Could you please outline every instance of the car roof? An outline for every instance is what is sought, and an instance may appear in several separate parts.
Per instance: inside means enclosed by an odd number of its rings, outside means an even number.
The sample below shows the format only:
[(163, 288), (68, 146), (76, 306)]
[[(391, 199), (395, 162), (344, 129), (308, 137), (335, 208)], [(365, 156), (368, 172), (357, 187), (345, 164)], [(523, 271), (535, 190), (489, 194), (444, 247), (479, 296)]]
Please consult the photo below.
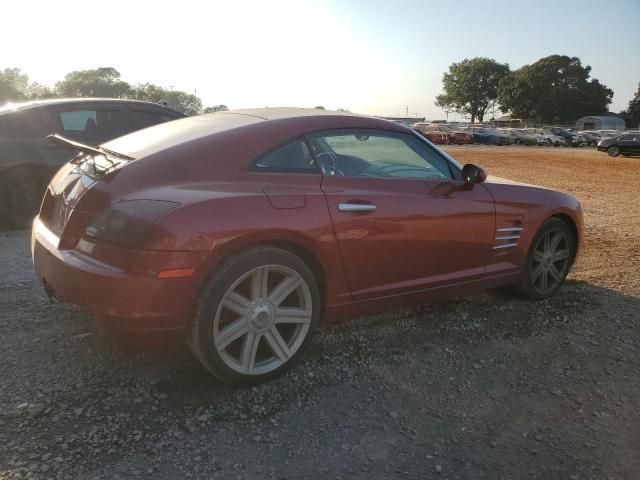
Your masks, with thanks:
[(345, 128), (382, 128), (395, 131), (404, 131), (408, 128), (386, 120), (344, 112), (339, 112), (317, 109), (291, 108), (263, 108), (261, 109), (248, 109), (210, 113), (164, 123), (129, 134), (106, 143), (105, 147), (117, 152), (140, 158), (173, 147), (224, 133), (228, 131), (243, 128), (262, 123), (278, 123), (282, 132), (304, 134), (312, 131)]
[(180, 113), (173, 109), (157, 103), (131, 99), (98, 98), (86, 97), (80, 98), (61, 98), (40, 100), (12, 103), (8, 103), (0, 107), (0, 115), (37, 108), (60, 105), (68, 105), (93, 103), (116, 104), (124, 104), (144, 106), (151, 106), (157, 108), (169, 110), (173, 112)]
[(264, 108), (242, 109), (223, 112), (215, 112), (207, 115), (228, 114), (254, 116), (263, 120), (275, 120), (292, 118), (315, 116), (343, 116), (364, 117), (350, 112), (340, 112), (322, 109), (299, 108), (289, 107), (268, 107)]

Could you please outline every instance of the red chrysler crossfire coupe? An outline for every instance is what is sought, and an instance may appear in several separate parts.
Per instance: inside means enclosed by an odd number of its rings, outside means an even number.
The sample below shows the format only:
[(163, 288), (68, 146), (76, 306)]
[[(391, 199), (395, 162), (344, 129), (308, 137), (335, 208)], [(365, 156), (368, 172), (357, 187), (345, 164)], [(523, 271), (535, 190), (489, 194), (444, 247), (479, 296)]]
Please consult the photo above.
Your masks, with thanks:
[(513, 284), (530, 299), (544, 299), (554, 294), (564, 281), (581, 243), (583, 223), (580, 203), (565, 193), (491, 177), (475, 164), (462, 165), (409, 128), (382, 119), (318, 110), (294, 109), (261, 109), (217, 113), (178, 120), (129, 134), (99, 146), (82, 145), (57, 136), (51, 140), (72, 145), (79, 153), (56, 174), (49, 186), (32, 230), (32, 252), (35, 269), (50, 297), (85, 306), (106, 329), (124, 335), (168, 334), (185, 339), (205, 367), (225, 382), (248, 384), (272, 377), (297, 360), (321, 320), (336, 320), (449, 295), (458, 295)]

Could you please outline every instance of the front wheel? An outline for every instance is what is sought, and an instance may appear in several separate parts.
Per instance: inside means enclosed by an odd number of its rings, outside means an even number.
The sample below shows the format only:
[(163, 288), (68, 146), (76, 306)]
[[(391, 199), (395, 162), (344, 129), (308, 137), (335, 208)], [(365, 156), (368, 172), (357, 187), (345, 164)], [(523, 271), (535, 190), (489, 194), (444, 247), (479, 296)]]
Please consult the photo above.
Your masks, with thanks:
[(189, 344), (196, 355), (210, 372), (223, 381), (236, 384), (253, 384), (272, 378), (291, 366), (302, 353), (319, 322), (321, 297), (314, 274), (307, 264), (294, 254), (284, 250), (265, 246), (252, 249), (230, 258), (218, 268), (204, 287), (196, 306), (194, 316), (190, 325)]
[(612, 157), (616, 157), (620, 155), (620, 149), (618, 146), (614, 145), (612, 146), (610, 146), (607, 150), (608, 155)]
[(528, 298), (535, 300), (541, 300), (554, 295), (564, 282), (575, 254), (575, 243), (572, 232), (565, 222), (557, 218), (552, 218), (544, 222), (536, 234), (530, 246), (522, 276), (518, 286), (520, 291)]

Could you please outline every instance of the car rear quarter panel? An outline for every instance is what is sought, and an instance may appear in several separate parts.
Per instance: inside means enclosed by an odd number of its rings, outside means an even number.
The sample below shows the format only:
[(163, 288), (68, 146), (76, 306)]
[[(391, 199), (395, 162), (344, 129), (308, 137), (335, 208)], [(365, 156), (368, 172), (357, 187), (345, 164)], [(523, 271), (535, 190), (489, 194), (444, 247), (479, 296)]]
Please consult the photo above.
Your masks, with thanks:
[[(199, 275), (204, 279), (219, 263), (232, 254), (259, 244), (271, 244), (279, 246), (293, 246), (295, 251), (301, 249), (311, 255), (320, 270), (317, 274), (319, 282), (325, 288), (323, 293), (327, 306), (350, 299), (335, 238), (325, 199), (319, 188), (320, 175), (300, 175), (292, 181), (290, 176), (262, 174), (251, 174), (246, 182), (182, 186), (177, 193), (175, 188), (165, 191), (162, 198), (182, 199), (182, 205), (159, 221), (145, 246), (147, 250), (164, 251), (209, 252), (207, 259), (199, 268)], [(186, 191), (191, 200), (185, 202)], [(264, 175), (271, 177), (265, 182)]]

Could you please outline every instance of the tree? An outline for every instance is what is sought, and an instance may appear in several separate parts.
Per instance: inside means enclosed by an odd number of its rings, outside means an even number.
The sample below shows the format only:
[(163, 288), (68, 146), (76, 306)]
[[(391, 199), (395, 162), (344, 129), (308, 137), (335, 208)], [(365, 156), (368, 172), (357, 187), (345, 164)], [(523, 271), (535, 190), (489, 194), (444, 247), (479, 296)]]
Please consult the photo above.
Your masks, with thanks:
[(6, 68), (4, 71), (0, 71), (0, 105), (12, 101), (22, 101), (28, 99), (29, 78), (27, 74), (23, 74), (19, 68)]
[(626, 110), (621, 113), (628, 127), (640, 127), (640, 81), (637, 90), (634, 97), (630, 102)]
[(494, 104), (497, 97), (497, 91), (500, 80), (509, 73), (509, 64), (502, 64), (490, 58), (478, 57), (470, 59), (465, 59), (458, 63), (454, 63), (449, 67), (449, 71), (443, 75), (443, 94), (437, 96), (435, 104), (442, 108), (452, 110), (464, 115), (471, 115), (471, 123), (477, 119), (482, 122), (485, 115)]
[(59, 96), (78, 97), (93, 97), (126, 98), (131, 92), (131, 87), (127, 82), (120, 80), (120, 74), (115, 68), (109, 67), (104, 67), (92, 70), (86, 70), (74, 71), (67, 74), (64, 79), (56, 84), (56, 91)]
[(219, 105), (213, 106), (212, 106), (204, 108), (203, 113), (211, 113), (223, 111), (227, 111), (229, 110), (227, 106), (222, 104)]
[(557, 55), (553, 55), (541, 59), (530, 65), (526, 65), (505, 77), (500, 84), (498, 95), (498, 102), (502, 111), (509, 111), (516, 117), (536, 120), (546, 123), (572, 123), (579, 117), (606, 112), (614, 92), (595, 79), (589, 80), (591, 66), (582, 66), (580, 58)]
[(168, 106), (187, 115), (196, 115), (201, 113), (202, 109), (202, 101), (196, 96), (182, 91), (174, 90), (168, 90), (154, 84), (138, 84), (130, 90), (132, 98), (138, 99), (157, 103), (161, 101), (166, 101)]

